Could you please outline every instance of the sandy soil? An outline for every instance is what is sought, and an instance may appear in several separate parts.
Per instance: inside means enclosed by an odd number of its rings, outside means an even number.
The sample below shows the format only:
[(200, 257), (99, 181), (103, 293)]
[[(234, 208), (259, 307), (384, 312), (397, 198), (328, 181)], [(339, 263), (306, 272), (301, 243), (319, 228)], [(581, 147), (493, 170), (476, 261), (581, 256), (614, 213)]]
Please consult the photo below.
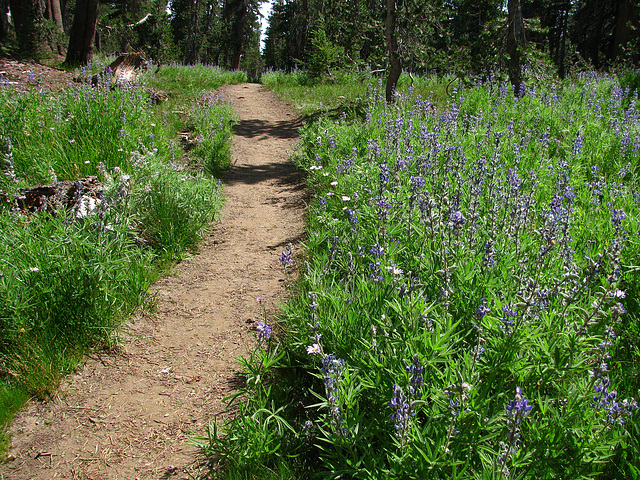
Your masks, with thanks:
[(47, 403), (32, 403), (17, 417), (11, 428), (13, 460), (0, 466), (0, 479), (153, 479), (182, 478), (204, 472), (199, 452), (187, 442), (190, 435), (202, 432), (207, 423), (231, 414), (223, 401), (238, 385), (237, 364), (234, 359), (244, 354), (254, 341), (253, 329), (262, 316), (256, 297), (262, 297), (268, 311), (274, 313), (285, 292), (286, 278), (278, 260), (287, 243), (295, 246), (302, 239), (305, 198), (301, 175), (287, 159), (294, 146), (300, 122), (294, 111), (256, 84), (245, 84), (225, 88), (240, 121), (236, 128), (232, 152), (235, 163), (225, 179), (226, 205), (219, 223), (213, 226), (198, 255), (181, 262), (172, 275), (161, 280), (153, 287), (158, 299), (158, 310), (152, 315), (134, 319), (122, 334), (121, 345), (116, 351), (94, 354), (62, 385), (57, 398)]

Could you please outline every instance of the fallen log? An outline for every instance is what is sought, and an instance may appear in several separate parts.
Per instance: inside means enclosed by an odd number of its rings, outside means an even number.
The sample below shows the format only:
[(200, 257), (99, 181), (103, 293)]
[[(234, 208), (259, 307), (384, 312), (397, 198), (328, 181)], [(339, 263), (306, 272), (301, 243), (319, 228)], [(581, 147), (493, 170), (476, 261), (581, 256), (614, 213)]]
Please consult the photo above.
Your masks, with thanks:
[(12, 197), (0, 191), (0, 201), (13, 210), (32, 213), (45, 211), (56, 215), (60, 209), (69, 210), (79, 210), (88, 199), (98, 200), (104, 191), (104, 187), (94, 175), (74, 181), (67, 181), (46, 185), (39, 185), (21, 189)]

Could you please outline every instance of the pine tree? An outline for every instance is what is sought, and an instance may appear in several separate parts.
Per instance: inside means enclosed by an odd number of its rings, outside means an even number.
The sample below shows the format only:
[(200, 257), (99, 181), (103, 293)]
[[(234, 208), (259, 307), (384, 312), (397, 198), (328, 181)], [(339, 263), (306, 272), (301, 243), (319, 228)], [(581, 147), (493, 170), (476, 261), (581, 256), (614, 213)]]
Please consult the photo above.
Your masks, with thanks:
[(326, 34), (324, 20), (320, 18), (318, 25), (312, 34), (311, 43), (311, 47), (309, 63), (309, 71), (315, 76), (326, 74), (330, 75), (330, 69), (336, 62), (343, 53), (343, 48), (332, 44), (328, 39)]

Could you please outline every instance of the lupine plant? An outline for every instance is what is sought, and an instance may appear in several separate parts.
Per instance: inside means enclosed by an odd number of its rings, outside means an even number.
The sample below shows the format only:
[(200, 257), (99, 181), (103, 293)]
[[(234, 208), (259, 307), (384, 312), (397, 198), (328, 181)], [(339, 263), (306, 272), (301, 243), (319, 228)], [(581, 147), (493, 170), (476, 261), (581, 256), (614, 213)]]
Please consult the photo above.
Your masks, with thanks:
[[(638, 471), (637, 353), (615, 349), (619, 338), (638, 317), (638, 217), (637, 170), (640, 158), (640, 112), (614, 79), (582, 76), (570, 84), (525, 87), (518, 97), (500, 81), (452, 91), (451, 103), (444, 110), (409, 91), (388, 104), (383, 101), (381, 89), (372, 85), (370, 106), (363, 122), (323, 120), (305, 129), (298, 161), (309, 173), (308, 184), (315, 198), (310, 208), (306, 259), (297, 288), (298, 295), (289, 301), (283, 316), (287, 357), (282, 369), (295, 368), (305, 389), (278, 387), (278, 392), (296, 396), (274, 396), (274, 408), (303, 405), (305, 410), (290, 408), (286, 417), (297, 433), (285, 435), (299, 459), (291, 463), (313, 478), (632, 478)], [(340, 359), (339, 372), (318, 373), (317, 357), (327, 358)], [(340, 429), (336, 430), (336, 415), (328, 414), (333, 406), (340, 406)]]

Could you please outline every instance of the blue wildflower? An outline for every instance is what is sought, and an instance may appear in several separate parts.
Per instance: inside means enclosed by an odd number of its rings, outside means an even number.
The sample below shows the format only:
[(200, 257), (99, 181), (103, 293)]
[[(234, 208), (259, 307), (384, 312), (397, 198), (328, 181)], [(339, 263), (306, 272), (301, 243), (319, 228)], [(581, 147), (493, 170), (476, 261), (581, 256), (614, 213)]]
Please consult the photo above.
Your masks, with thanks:
[(530, 413), (533, 407), (529, 403), (522, 393), (522, 389), (518, 386), (515, 390), (515, 398), (509, 401), (506, 407), (508, 434), (507, 433), (508, 443), (501, 442), (503, 452), (498, 461), (502, 469), (501, 471), (505, 477), (509, 476), (510, 472), (507, 464), (512, 457), (517, 454), (519, 447), (519, 441), (521, 437), (520, 426), (522, 422)]
[(272, 330), (270, 326), (265, 323), (265, 322), (260, 321), (256, 323), (256, 328), (258, 332), (258, 339), (261, 340), (266, 340), (271, 338)]

